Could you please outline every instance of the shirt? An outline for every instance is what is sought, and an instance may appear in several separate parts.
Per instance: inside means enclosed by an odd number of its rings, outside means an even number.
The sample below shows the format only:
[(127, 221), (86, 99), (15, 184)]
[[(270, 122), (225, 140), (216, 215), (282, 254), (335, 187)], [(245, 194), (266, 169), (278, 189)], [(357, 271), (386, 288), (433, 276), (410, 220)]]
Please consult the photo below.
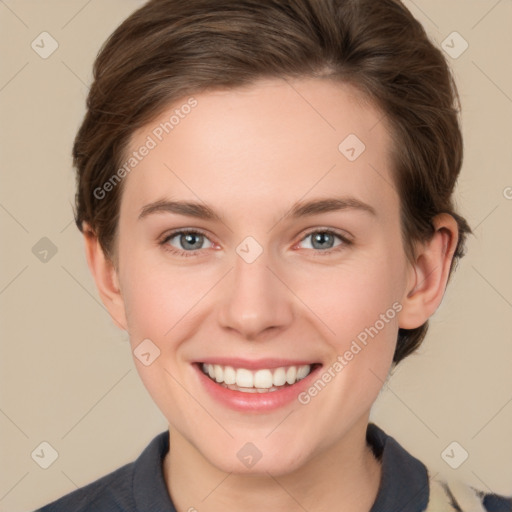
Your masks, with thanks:
[[(456, 492), (444, 483), (437, 483), (434, 491), (434, 483), (425, 465), (409, 453), (394, 439), (373, 423), (368, 423), (366, 438), (374, 453), (381, 463), (382, 470), (380, 484), (375, 501), (370, 512), (456, 512), (465, 511), (472, 512), (480, 510), (484, 512), (512, 512), (512, 498), (507, 498), (474, 490), (468, 486), (461, 494), (460, 489)], [(169, 449), (169, 430), (157, 435), (142, 452), (137, 459), (35, 511), (37, 512), (176, 512), (165, 483), (163, 471), (163, 460)], [(463, 508), (467, 503), (471, 503), (471, 509)]]

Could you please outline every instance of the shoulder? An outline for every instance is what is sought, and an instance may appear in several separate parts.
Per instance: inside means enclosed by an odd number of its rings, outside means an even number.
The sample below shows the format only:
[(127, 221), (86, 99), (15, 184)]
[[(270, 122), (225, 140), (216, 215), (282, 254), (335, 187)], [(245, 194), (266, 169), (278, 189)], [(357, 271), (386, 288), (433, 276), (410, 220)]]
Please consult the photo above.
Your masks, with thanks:
[(401, 510), (411, 512), (512, 512), (512, 497), (505, 497), (475, 488), (453, 477), (448, 476), (438, 477), (439, 473), (426, 466), (409, 452), (395, 439), (373, 423), (369, 423), (367, 430), (367, 440), (375, 455), (381, 463), (382, 471), (381, 481), (376, 500), (371, 512), (379, 512), (391, 510)]
[(80, 488), (37, 510), (36, 512), (67, 512), (71, 511), (78, 512), (83, 512), (91, 510), (98, 512), (113, 512), (130, 511), (135, 510), (133, 500), (132, 488), (133, 472), (134, 463), (133, 462), (123, 466), (85, 486)]
[(459, 480), (453, 479), (436, 479), (432, 477), (430, 481), (429, 503), (425, 512), (512, 512), (512, 497), (505, 497), (493, 493), (489, 493), (471, 486)]
[(139, 510), (165, 510), (174, 511), (164, 480), (162, 462), (169, 448), (169, 431), (164, 431), (156, 436), (147, 446), (137, 459), (90, 483), (40, 508), (34, 512), (91, 512), (135, 512)]

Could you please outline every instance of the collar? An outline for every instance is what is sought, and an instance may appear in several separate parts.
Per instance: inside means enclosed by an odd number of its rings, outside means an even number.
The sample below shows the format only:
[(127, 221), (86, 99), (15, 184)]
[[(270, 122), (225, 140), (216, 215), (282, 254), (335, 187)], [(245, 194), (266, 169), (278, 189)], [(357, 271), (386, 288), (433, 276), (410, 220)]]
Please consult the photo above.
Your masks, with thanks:
[(374, 423), (368, 423), (366, 438), (376, 457), (382, 464), (381, 480), (376, 499), (370, 512), (388, 512), (392, 510), (398, 512), (420, 512), (426, 509), (429, 498), (429, 479), (427, 470), (424, 464), (410, 454), (392, 437), (388, 435)]
[[(393, 437), (389, 436), (375, 424), (369, 423), (367, 428), (366, 439), (376, 457), (382, 464), (382, 475), (376, 499), (370, 512), (388, 512), (392, 510), (398, 512), (423, 512), (427, 506), (429, 497), (429, 481), (426, 467), (403, 448)], [(176, 512), (167, 489), (163, 473), (163, 460), (169, 449), (169, 430), (157, 435), (135, 461), (133, 475), (133, 490), (136, 507), (139, 512), (152, 512), (156, 510), (172, 512)]]

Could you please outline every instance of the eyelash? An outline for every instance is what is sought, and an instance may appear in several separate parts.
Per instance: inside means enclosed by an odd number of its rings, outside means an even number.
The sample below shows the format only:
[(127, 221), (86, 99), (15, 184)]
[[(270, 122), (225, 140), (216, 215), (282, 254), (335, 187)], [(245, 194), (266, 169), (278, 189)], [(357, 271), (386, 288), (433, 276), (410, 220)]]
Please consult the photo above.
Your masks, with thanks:
[[(183, 251), (170, 246), (167, 242), (178, 235), (185, 234), (199, 234), (207, 238), (207, 235), (200, 230), (196, 229), (181, 229), (172, 232), (164, 237), (158, 244), (163, 247), (163, 249), (175, 255), (187, 257), (198, 257), (198, 252), (202, 249), (198, 249), (190, 251)], [(326, 256), (339, 251), (354, 243), (346, 237), (331, 229), (315, 229), (308, 232), (297, 242), (300, 243), (313, 234), (320, 233), (332, 235), (339, 238), (343, 243), (333, 248), (325, 250), (313, 250), (316, 256)]]

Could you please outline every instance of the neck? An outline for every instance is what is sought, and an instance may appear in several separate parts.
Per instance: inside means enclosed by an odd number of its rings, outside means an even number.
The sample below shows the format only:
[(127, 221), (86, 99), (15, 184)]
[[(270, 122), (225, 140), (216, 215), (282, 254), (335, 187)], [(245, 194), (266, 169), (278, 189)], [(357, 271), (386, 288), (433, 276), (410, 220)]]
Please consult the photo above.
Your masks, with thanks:
[(367, 417), (352, 428), (340, 441), (313, 456), (306, 464), (291, 472), (278, 476), (272, 475), (268, 472), (257, 474), (239, 474), (223, 472), (208, 461), (177, 431), (170, 428), (170, 449), (164, 460), (164, 477), (177, 512), (199, 510), (206, 512), (218, 512), (227, 510), (237, 510), (242, 503), (245, 512), (266, 510), (286, 510), (292, 512), (335, 510), (343, 510), (353, 512), (369, 512), (376, 498), (381, 476), (381, 466), (366, 441)]

